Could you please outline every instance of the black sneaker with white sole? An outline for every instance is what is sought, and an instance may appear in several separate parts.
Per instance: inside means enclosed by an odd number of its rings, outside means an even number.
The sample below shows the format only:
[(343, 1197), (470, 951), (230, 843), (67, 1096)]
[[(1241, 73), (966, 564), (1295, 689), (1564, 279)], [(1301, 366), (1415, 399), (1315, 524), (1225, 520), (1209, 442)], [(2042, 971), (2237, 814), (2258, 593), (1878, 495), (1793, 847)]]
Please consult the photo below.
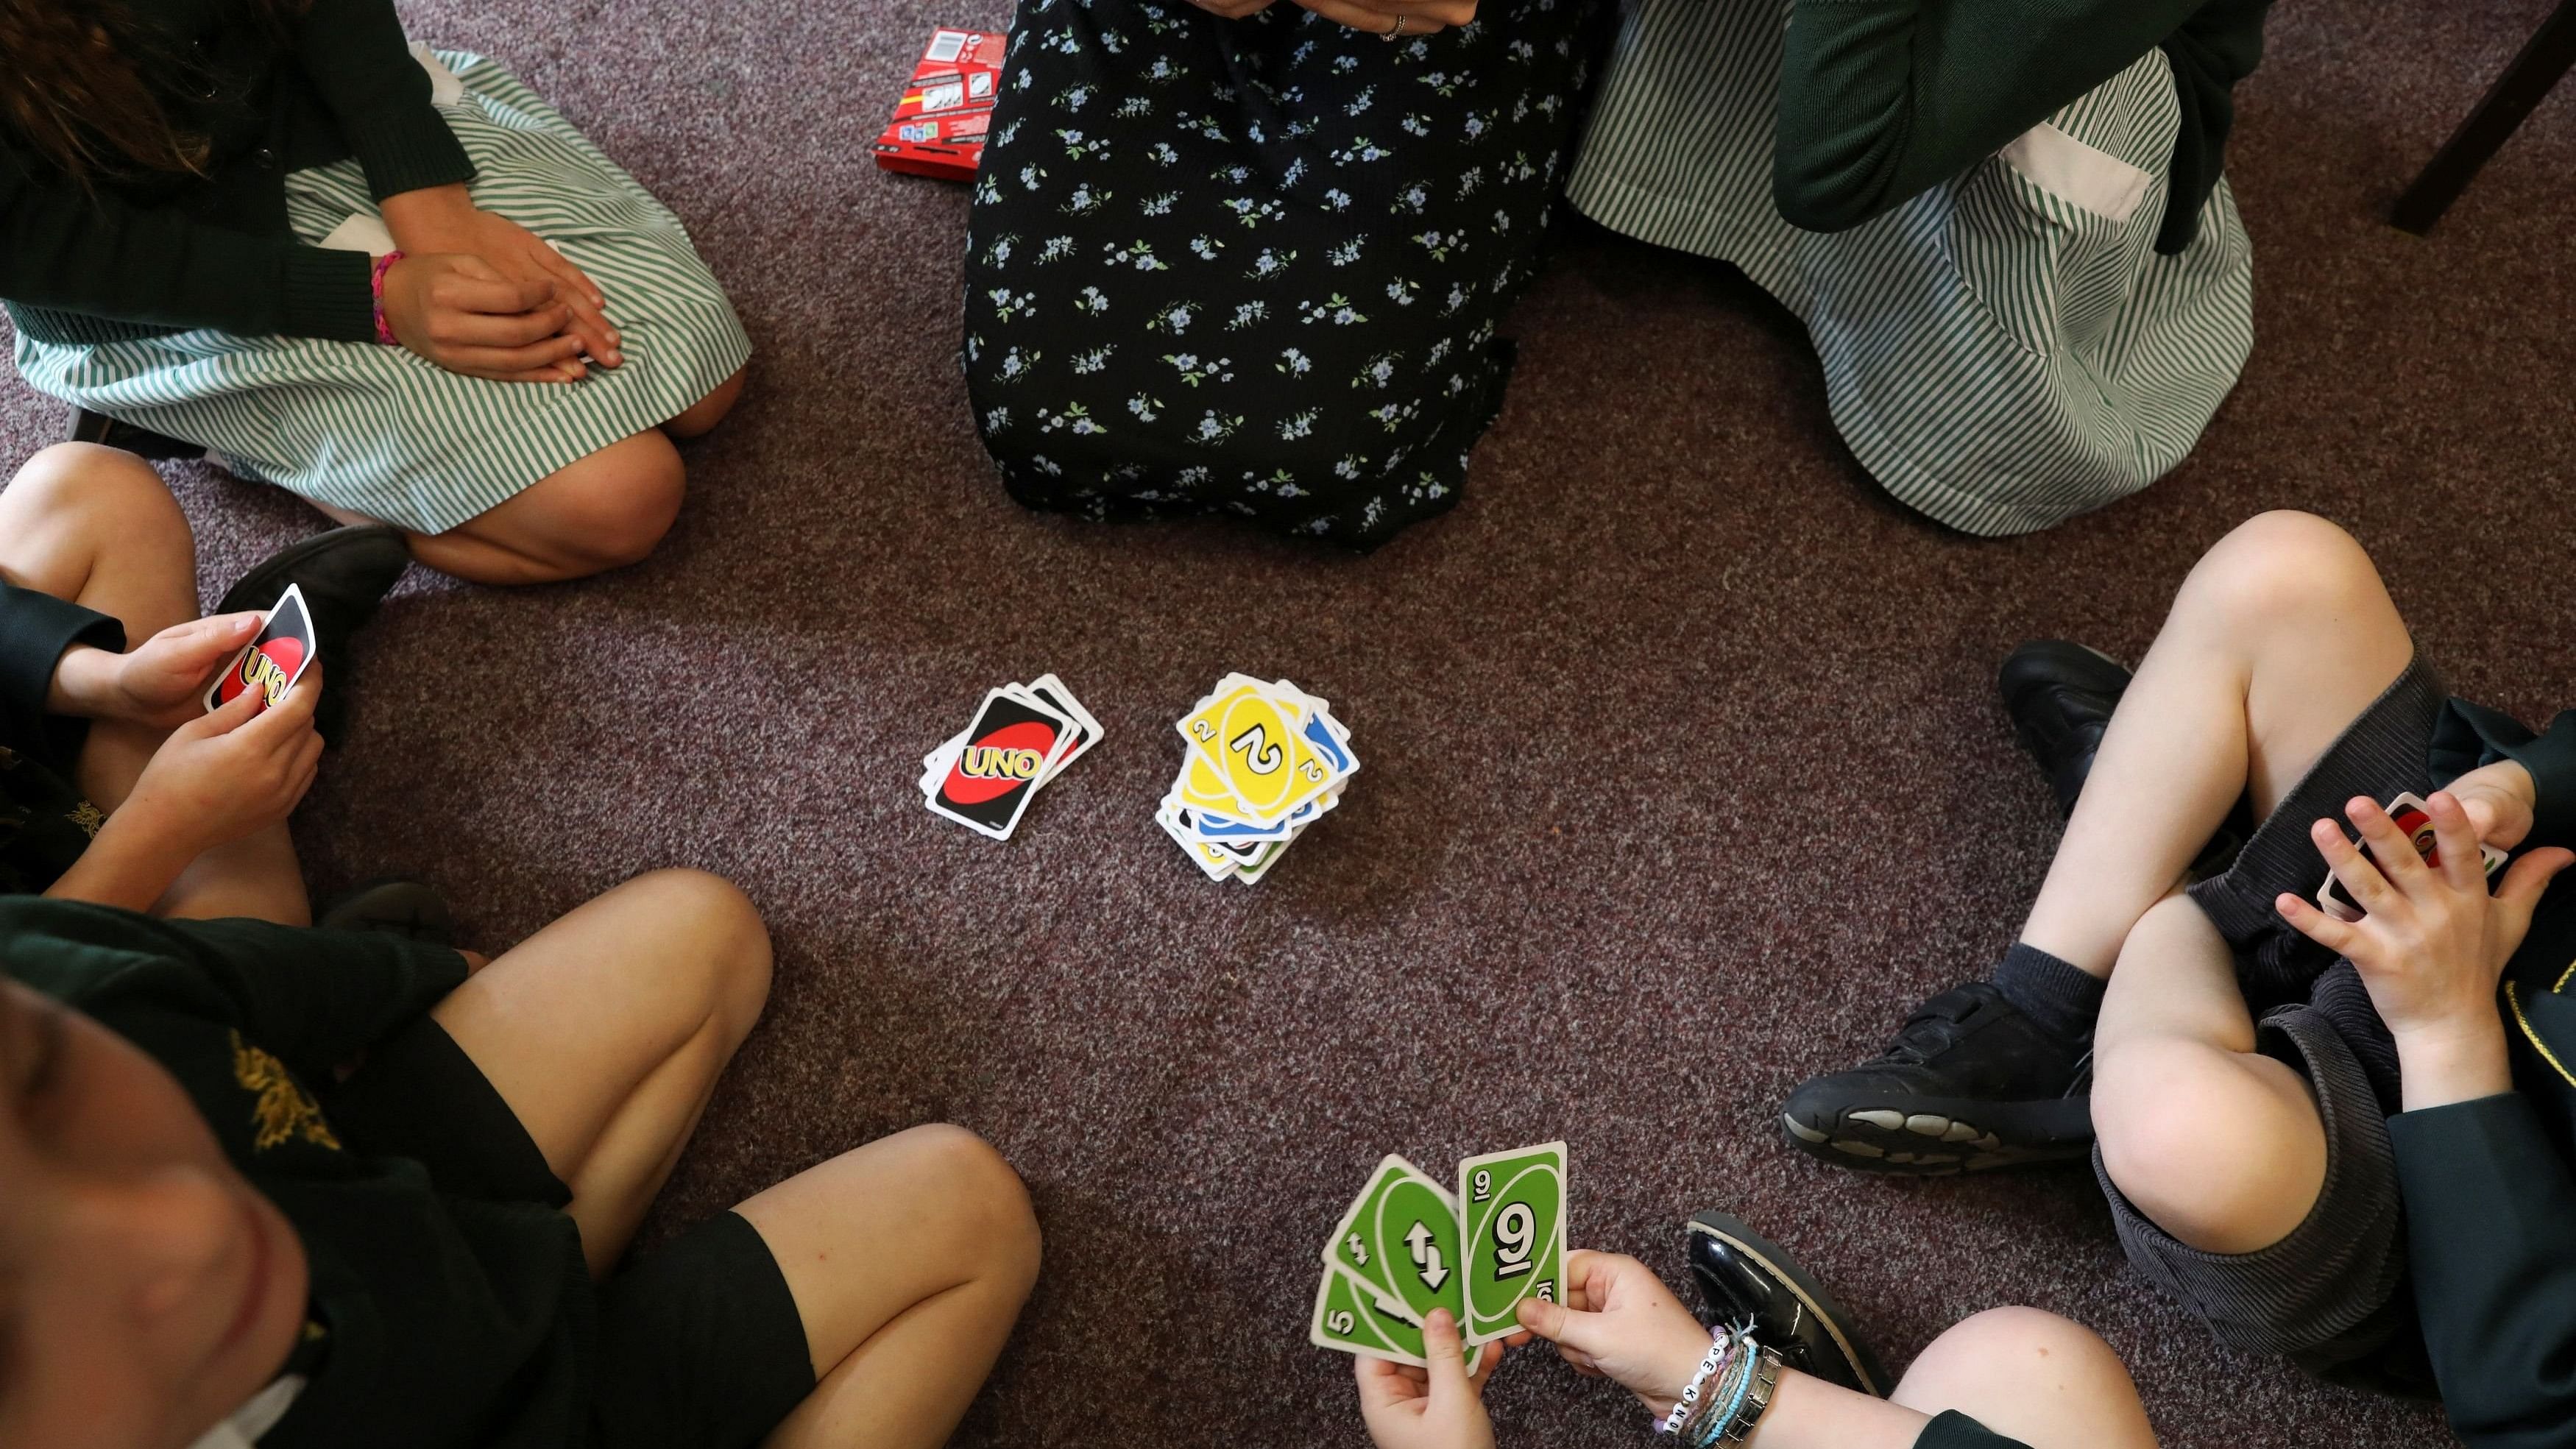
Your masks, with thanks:
[(2089, 1041), (2069, 1041), (2047, 1031), (2009, 1002), (1992, 983), (1975, 982), (1943, 992), (1919, 1007), (1884, 1053), (1859, 1067), (1810, 1080), (1795, 1091), (1783, 1108), (1784, 1135), (1799, 1149), (1846, 1167), (1893, 1174), (1939, 1175), (2088, 1156), (2093, 1136), (2089, 1107), (2091, 1072)]
[(2026, 642), (2008, 656), (1998, 672), (1998, 687), (2021, 743), (2047, 775), (2063, 815), (2070, 816), (2111, 719), (2132, 677), (2128, 668), (2099, 651), (2063, 639)]

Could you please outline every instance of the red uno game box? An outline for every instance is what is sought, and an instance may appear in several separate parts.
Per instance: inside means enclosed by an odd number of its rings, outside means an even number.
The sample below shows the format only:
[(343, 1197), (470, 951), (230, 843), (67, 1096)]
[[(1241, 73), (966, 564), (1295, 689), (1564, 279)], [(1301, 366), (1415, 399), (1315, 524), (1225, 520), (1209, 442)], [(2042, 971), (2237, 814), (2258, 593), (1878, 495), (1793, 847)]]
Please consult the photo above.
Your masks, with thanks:
[(877, 165), (887, 170), (952, 179), (970, 179), (977, 169), (1000, 78), (1005, 35), (942, 28), (932, 34), (890, 122), (876, 143)]

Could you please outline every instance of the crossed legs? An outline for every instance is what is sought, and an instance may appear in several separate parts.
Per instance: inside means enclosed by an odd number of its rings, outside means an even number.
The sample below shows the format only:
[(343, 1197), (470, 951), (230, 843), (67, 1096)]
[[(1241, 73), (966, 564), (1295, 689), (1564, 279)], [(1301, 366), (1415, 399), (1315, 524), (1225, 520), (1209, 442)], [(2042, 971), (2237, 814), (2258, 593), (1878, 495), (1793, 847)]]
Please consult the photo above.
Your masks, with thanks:
[[(129, 452), (90, 444), (64, 442), (34, 454), (0, 495), (0, 578), (119, 619), (130, 647), (199, 613), (192, 532), (177, 503), (151, 466)], [(310, 922), (309, 903), (289, 834), (281, 824), (205, 852), (185, 870), (156, 907), (156, 915), (200, 918), (247, 916), (298, 926)], [(118, 721), (95, 721), (77, 763), (74, 782), (94, 804), (111, 813), (122, 804), (168, 731)]]
[[(734, 886), (695, 871), (661, 871), (635, 879), (578, 908), (491, 962), (432, 1011), (506, 1100), (565, 1184), (594, 1277), (608, 1274), (672, 1169), (730, 1057), (760, 1015), (770, 979), (770, 943), (755, 910)], [(940, 1444), (950, 1433), (994, 1363), (1036, 1275), (1040, 1239), (1024, 1188), (997, 1152), (961, 1128), (928, 1125), (870, 1143), (801, 1173), (739, 1205), (784, 1273), (806, 1331), (817, 1387), (768, 1441), (773, 1449)]]
[[(685, 469), (673, 441), (703, 436), (729, 412), (743, 390), (745, 372), (739, 370), (706, 397), (666, 423), (607, 446), (562, 468), (493, 508), (444, 533), (407, 535), (414, 557), (423, 564), (468, 580), (496, 584), (542, 583), (582, 577), (640, 561), (656, 547), (677, 518), (685, 490)], [(322, 510), (344, 524), (374, 521), (351, 511), (327, 507)]]
[(2365, 552), (2337, 527), (2307, 515), (2273, 512), (2247, 522), (2215, 545), (2193, 570), (2117, 711), (2021, 939), (2109, 981), (2095, 1038), (2094, 1125), (2108, 1176), (2143, 1213), (2185, 1245), (2212, 1253), (2249, 1253), (2281, 1240), (2306, 1217), (2323, 1185), (2327, 1149), (2313, 1096), (2295, 1070), (2255, 1051), (2255, 1031), (2225, 941), (2178, 887), (2182, 873), (2242, 795), (2265, 816), (2339, 735), (2404, 671), (2413, 645)]

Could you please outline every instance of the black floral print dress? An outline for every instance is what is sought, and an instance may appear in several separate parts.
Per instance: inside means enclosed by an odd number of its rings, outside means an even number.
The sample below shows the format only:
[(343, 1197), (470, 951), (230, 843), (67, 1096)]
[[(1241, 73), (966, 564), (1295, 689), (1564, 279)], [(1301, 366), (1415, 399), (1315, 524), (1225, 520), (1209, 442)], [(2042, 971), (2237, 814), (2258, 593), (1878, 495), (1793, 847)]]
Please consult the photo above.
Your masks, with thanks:
[(966, 265), (964, 363), (977, 425), (1013, 496), (1026, 505), (1107, 519), (1232, 510), (1271, 528), (1365, 549), (1457, 503), (1472, 445), (1498, 412), (1512, 354), (1497, 325), (1532, 276), (1566, 169), (1603, 7), (1597, 0), (1487, 0), (1467, 27), (1389, 42), (1280, 1), (1244, 20), (1226, 20), (1176, 0), (1022, 0), (974, 199)]

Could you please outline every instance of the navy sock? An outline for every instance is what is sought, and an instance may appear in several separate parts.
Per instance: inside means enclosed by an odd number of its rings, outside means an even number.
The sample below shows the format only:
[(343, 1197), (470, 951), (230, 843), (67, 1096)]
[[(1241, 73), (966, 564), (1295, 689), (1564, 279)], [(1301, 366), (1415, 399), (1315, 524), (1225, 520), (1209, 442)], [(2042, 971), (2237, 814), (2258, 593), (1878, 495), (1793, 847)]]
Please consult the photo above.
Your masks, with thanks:
[(2018, 941), (2005, 953), (1991, 980), (2009, 1002), (2051, 1034), (2074, 1042), (2089, 1037), (2096, 1022), (2107, 983), (2058, 957)]

